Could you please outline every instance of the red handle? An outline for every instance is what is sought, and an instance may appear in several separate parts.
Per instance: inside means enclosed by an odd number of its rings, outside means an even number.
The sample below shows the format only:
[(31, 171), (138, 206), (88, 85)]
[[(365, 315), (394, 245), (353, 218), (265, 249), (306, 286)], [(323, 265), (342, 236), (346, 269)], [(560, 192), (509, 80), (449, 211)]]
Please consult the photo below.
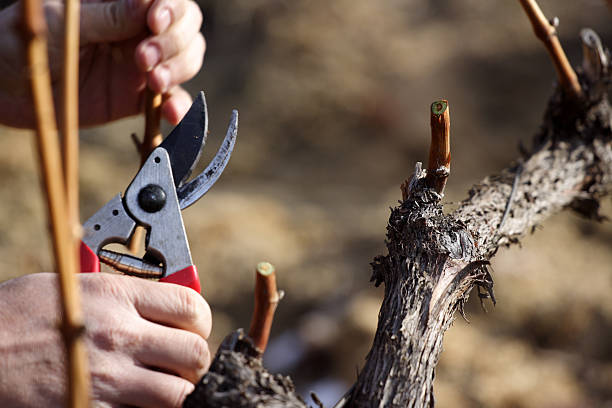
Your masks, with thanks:
[(83, 273), (100, 272), (100, 264), (98, 256), (84, 243), (81, 240), (80, 251), (80, 271)]
[(199, 293), (201, 292), (201, 288), (199, 278), (196, 267), (193, 265), (160, 279), (160, 282), (165, 282), (177, 284), (192, 288)]
[[(160, 282), (164, 282), (177, 284), (191, 288), (200, 294), (201, 288), (199, 278), (196, 267), (192, 265), (170, 275), (160, 279)], [(82, 273), (100, 272), (100, 263), (98, 257), (85, 243), (81, 242), (80, 249), (80, 265)]]

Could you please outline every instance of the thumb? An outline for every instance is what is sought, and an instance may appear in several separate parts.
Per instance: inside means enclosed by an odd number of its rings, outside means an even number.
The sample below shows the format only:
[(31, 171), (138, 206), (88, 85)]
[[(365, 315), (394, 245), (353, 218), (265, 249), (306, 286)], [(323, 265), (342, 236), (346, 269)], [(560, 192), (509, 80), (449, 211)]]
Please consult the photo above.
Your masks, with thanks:
[(93, 43), (110, 42), (125, 40), (133, 37), (140, 33), (144, 32), (146, 27), (146, 15), (152, 0), (114, 0), (109, 2), (81, 3), (81, 33), (80, 40), (82, 45)]

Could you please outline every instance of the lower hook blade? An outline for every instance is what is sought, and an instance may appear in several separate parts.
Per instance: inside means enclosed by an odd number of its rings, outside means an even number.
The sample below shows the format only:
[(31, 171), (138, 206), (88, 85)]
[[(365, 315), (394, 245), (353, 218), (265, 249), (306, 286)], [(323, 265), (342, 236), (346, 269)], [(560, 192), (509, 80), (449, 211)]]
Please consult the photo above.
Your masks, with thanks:
[(177, 188), (177, 194), (180, 207), (182, 210), (190, 206), (206, 193), (219, 178), (228, 163), (236, 141), (238, 124), (238, 112), (234, 110), (231, 117), (229, 126), (225, 137), (216, 155), (206, 169), (191, 181)]

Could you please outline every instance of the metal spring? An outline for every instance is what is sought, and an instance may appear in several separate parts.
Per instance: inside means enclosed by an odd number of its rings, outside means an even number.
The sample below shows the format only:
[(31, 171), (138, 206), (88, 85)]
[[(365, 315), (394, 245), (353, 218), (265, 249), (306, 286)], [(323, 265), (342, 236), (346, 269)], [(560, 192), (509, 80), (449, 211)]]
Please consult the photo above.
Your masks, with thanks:
[(139, 258), (130, 255), (107, 250), (100, 250), (98, 255), (101, 262), (124, 274), (149, 279), (159, 279), (163, 277), (164, 273), (163, 269), (161, 266), (149, 263)]

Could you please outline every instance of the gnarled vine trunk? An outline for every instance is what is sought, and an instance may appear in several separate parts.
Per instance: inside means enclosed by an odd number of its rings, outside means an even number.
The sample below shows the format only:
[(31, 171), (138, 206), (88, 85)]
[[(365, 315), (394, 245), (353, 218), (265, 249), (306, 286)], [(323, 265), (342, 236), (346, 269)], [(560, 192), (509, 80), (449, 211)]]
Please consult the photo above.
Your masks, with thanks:
[[(549, 102), (542, 126), (535, 138), (533, 149), (497, 175), (488, 177), (470, 190), (469, 195), (452, 214), (443, 214), (440, 198), (418, 166), (410, 184), (407, 198), (392, 211), (387, 228), (387, 254), (374, 259), (372, 280), (378, 285), (384, 282), (385, 292), (374, 342), (355, 384), (337, 406), (366, 407), (433, 407), (433, 382), (445, 332), (452, 322), (458, 308), (460, 312), (470, 292), (476, 285), (482, 297), (493, 296), (493, 283), (489, 269), (489, 260), (500, 246), (514, 243), (548, 217), (567, 207), (593, 219), (598, 219), (599, 198), (612, 192), (612, 115), (607, 93), (610, 81), (609, 53), (607, 59), (602, 57), (598, 76), (580, 75), (584, 98), (577, 101), (566, 99), (558, 89)], [(296, 396), (289, 379), (266, 373), (254, 348), (238, 334), (232, 334), (224, 343), (210, 369), (185, 403), (186, 407), (216, 407), (307, 406)]]

